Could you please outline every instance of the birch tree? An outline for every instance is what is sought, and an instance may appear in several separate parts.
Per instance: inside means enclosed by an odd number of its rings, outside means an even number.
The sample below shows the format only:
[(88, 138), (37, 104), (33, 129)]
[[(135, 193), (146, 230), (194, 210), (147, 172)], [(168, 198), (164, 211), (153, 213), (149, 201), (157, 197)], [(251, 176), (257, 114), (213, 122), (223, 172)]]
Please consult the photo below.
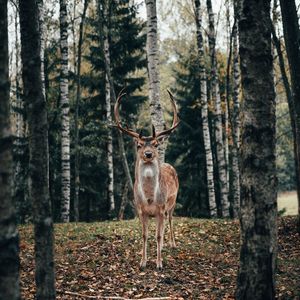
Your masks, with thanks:
[(241, 148), (241, 236), (240, 265), (238, 273), (236, 299), (251, 299), (256, 300), (275, 299), (275, 272), (277, 225), (277, 187), (275, 153), (275, 134), (276, 128), (275, 103), (271, 43), (270, 1), (243, 0), (239, 23), (241, 79), (244, 100), (243, 105), (243, 111), (244, 115)]
[(9, 94), (9, 69), (8, 64), (9, 60), (8, 47), (8, 29), (7, 6), (7, 0), (0, 0), (0, 146), (0, 225), (0, 299), (9, 299), (13, 300), (20, 299), (19, 274), (19, 237), (16, 225), (16, 220), (15, 209), (11, 192), (12, 182), (12, 135), (10, 127)]
[(107, 146), (108, 180), (107, 186), (108, 192), (109, 210), (110, 216), (115, 209), (114, 190), (114, 183), (113, 160), (113, 148), (112, 125), (112, 117), (111, 113), (112, 103), (112, 92), (114, 93), (112, 80), (111, 75), (110, 57), (109, 34), (108, 24), (107, 26), (109, 16), (108, 13), (109, 7), (108, 9), (109, 1), (104, 1), (101, 5), (101, 1), (99, 1), (98, 5), (101, 31), (100, 31), (103, 35), (103, 41), (102, 46), (104, 55), (105, 71), (105, 91), (106, 109), (107, 131)]
[(20, 68), (20, 55), (19, 26), (19, 13), (18, 4), (12, 2), (15, 12), (14, 18), (15, 28), (15, 41), (14, 45), (15, 67), (15, 101), (12, 106), (12, 108), (15, 118), (15, 128), (13, 145), (14, 167), (13, 194), (14, 200), (16, 203), (16, 207), (19, 218), (22, 222), (26, 218), (26, 214), (28, 210), (29, 206), (28, 191), (27, 185), (28, 185), (26, 173), (27, 163), (25, 159), (25, 154), (27, 149), (26, 130), (26, 124), (24, 116), (24, 102), (22, 96), (22, 88)]
[[(159, 54), (157, 36), (158, 29), (157, 28), (156, 0), (145, 0), (147, 15), (147, 43), (146, 47), (147, 53), (148, 73), (149, 83), (150, 113), (152, 124), (154, 125), (156, 132), (160, 132), (164, 130), (165, 124), (163, 113), (160, 101), (160, 90), (159, 67)], [(161, 163), (163, 162), (165, 157), (165, 146), (161, 145), (158, 149), (159, 154)]]
[(238, 45), (238, 8), (236, 3), (234, 9), (235, 19), (232, 32), (233, 48), (233, 103), (232, 126), (232, 138), (233, 142), (232, 149), (232, 172), (233, 176), (232, 183), (233, 202), (232, 209), (233, 217), (236, 218), (239, 216), (240, 198), (240, 179), (239, 156), (240, 132), (240, 107), (239, 100), (240, 78), (239, 56)]
[(61, 218), (62, 222), (69, 222), (70, 214), (70, 132), (69, 109), (69, 102), (68, 79), (68, 25), (67, 8), (67, 4), (66, 0), (60, 0), (60, 40), (61, 62), (60, 85), (60, 96), (61, 118), (61, 175), (62, 179), (61, 204)]
[(49, 163), (47, 121), (47, 116), (46, 103), (43, 92), (41, 72), (41, 50), (39, 26), (39, 9), (36, 1), (32, 0), (19, 0), (20, 10), (21, 46), (22, 69), (22, 73), (24, 89), (24, 97), (28, 121), (29, 135), (29, 145), (30, 159), (29, 157), (30, 196), (32, 200), (35, 243), (35, 265), (36, 297), (38, 300), (47, 299), (55, 299), (55, 285), (54, 268), (53, 245), (53, 224), (51, 214), (51, 206), (49, 194)]
[(204, 56), (204, 49), (202, 31), (202, 16), (200, 4), (200, 0), (195, 0), (195, 17), (197, 36), (198, 58), (199, 61), (200, 77), (201, 112), (202, 118), (203, 135), (206, 160), (206, 171), (207, 179), (208, 197), (210, 213), (211, 217), (216, 217), (217, 215), (216, 201), (215, 197), (214, 178), (213, 162), (212, 155), (210, 135), (208, 120), (207, 90), (206, 74)]
[[(221, 105), (221, 98), (217, 70), (217, 62), (215, 44), (215, 30), (214, 15), (211, 0), (207, 0), (207, 10), (209, 18), (209, 30), (208, 35), (209, 49), (211, 61), (211, 81), (212, 95), (215, 105), (215, 131), (216, 141), (218, 169), (218, 176), (220, 187), (220, 196), (222, 212), (222, 217), (229, 217), (228, 187), (227, 182), (227, 168), (225, 156), (225, 146), (223, 140), (222, 116)], [(226, 137), (226, 131), (225, 134)]]

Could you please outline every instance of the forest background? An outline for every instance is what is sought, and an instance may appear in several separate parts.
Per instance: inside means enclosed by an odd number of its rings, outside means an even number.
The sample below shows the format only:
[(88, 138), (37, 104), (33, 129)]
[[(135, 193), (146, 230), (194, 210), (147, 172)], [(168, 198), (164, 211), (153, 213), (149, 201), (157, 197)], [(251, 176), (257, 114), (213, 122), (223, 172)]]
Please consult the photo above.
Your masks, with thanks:
[[(99, 22), (95, 2), (89, 1), (83, 26), (81, 69), (80, 80), (81, 84), (80, 99), (77, 99), (78, 44), (83, 11), (83, 2), (74, 0), (68, 3), (69, 24), (68, 28), (69, 52), (68, 62), (70, 118), (70, 197), (70, 219), (88, 221), (111, 218), (128, 218), (133, 217), (132, 203), (126, 202), (127, 198), (132, 199), (133, 195), (123, 168), (124, 155), (118, 134), (107, 117), (107, 110), (105, 96), (105, 73), (104, 58), (99, 37)], [(170, 106), (166, 90), (170, 89), (175, 95), (181, 120), (181, 126), (169, 140), (165, 159), (176, 167), (181, 186), (176, 209), (176, 214), (184, 216), (203, 217), (209, 216), (205, 153), (203, 141), (202, 125), (198, 75), (199, 71), (196, 52), (196, 30), (194, 24), (194, 14), (192, 6), (187, 1), (158, 1), (158, 31), (160, 58), (159, 64), (161, 100), (167, 125), (171, 123)], [(128, 96), (122, 107), (123, 118), (130, 127), (150, 133), (150, 118), (147, 101), (146, 34), (146, 15), (143, 1), (128, 1), (115, 1), (110, 7), (107, 23), (110, 44), (111, 68), (116, 93), (125, 87)], [(61, 140), (62, 125), (61, 121), (62, 111), (60, 86), (60, 30), (58, 1), (46, 1), (44, 25), (46, 29), (44, 39), (45, 50), (44, 67), (49, 129), (50, 189), (54, 220), (61, 221), (62, 197)], [(12, 122), (15, 137), (14, 148), (14, 196), (17, 206), (19, 221), (24, 222), (31, 220), (31, 207), (28, 194), (28, 146), (26, 117), (22, 101), (19, 22), (16, 6), (12, 0), (9, 4), (9, 32)], [(232, 135), (233, 95), (234, 90), (232, 64), (228, 70), (229, 56), (232, 51), (232, 28), (234, 21), (234, 13), (231, 1), (212, 1), (215, 16), (217, 69), (221, 99), (223, 136), (229, 191), (229, 202), (233, 201)], [(276, 94), (277, 136), (277, 173), (280, 193), (295, 190), (295, 171), (293, 153), (293, 138), (290, 122), (287, 101), (277, 58), (274, 62)], [(214, 104), (211, 94), (212, 79), (208, 75), (208, 104), (215, 178), (218, 182), (218, 170), (216, 132)], [(112, 134), (113, 155), (113, 179), (114, 211), (110, 212), (109, 171), (107, 155), (107, 144)], [(207, 74), (212, 73), (208, 46), (208, 13), (203, 5), (203, 24)], [(124, 137), (126, 155), (132, 178), (133, 176), (135, 151), (133, 141)], [(275, 7), (273, 11), (273, 21), (278, 37), (282, 40), (283, 33), (279, 10)], [(220, 185), (215, 184), (219, 216), (220, 214)]]

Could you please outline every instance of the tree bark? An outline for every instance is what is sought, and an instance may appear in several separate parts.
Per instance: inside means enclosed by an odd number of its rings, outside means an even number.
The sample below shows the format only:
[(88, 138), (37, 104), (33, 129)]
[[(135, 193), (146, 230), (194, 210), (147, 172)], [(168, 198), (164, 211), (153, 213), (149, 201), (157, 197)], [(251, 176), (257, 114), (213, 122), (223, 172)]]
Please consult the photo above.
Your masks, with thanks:
[(206, 72), (205, 68), (204, 53), (204, 49), (202, 33), (202, 20), (200, 2), (199, 0), (195, 0), (195, 18), (197, 34), (198, 58), (199, 62), (200, 76), (200, 89), (202, 122), (203, 132), (204, 145), (206, 157), (206, 169), (207, 179), (208, 197), (210, 213), (210, 217), (217, 217), (217, 212), (215, 195), (214, 180), (213, 163), (211, 145), (208, 117), (207, 92)]
[(69, 102), (68, 79), (68, 31), (67, 8), (67, 4), (66, 0), (60, 0), (60, 40), (61, 62), (60, 85), (60, 94), (61, 120), (61, 172), (62, 182), (61, 201), (61, 222), (69, 222), (70, 218), (70, 132), (69, 109)]
[(251, 299), (256, 300), (275, 299), (275, 271), (277, 227), (277, 187), (275, 153), (276, 122), (275, 109), (275, 96), (273, 76), (273, 67), (271, 47), (271, 36), (270, 1), (243, 0), (241, 14), (239, 22), (240, 42), (240, 60), (243, 96), (244, 96), (243, 110), (244, 116), (241, 149), (241, 236), (240, 265), (238, 274), (236, 299)]
[[(212, 95), (215, 105), (215, 134), (216, 140), (218, 171), (218, 175), (220, 190), (221, 209), (223, 217), (229, 217), (228, 187), (227, 182), (227, 167), (225, 156), (225, 145), (223, 142), (222, 114), (221, 107), (221, 98), (217, 70), (217, 62), (215, 44), (215, 32), (214, 15), (211, 0), (207, 0), (207, 10), (209, 18), (209, 31), (208, 35), (209, 49), (211, 61), (211, 81)], [(225, 139), (227, 134), (225, 131)]]
[(41, 50), (39, 26), (39, 12), (37, 2), (33, 0), (20, 0), (21, 51), (23, 70), (24, 98), (28, 120), (30, 161), (29, 160), (30, 194), (32, 201), (34, 225), (35, 243), (35, 277), (37, 290), (36, 297), (38, 300), (55, 299), (55, 285), (53, 247), (53, 226), (49, 193), (49, 171), (48, 164), (49, 158), (48, 145), (47, 116), (46, 103), (43, 92), (41, 73)]
[[(160, 101), (160, 92), (159, 65), (159, 54), (157, 38), (157, 23), (156, 4), (156, 0), (145, 0), (147, 15), (147, 44), (146, 48), (147, 52), (148, 72), (149, 82), (150, 112), (152, 123), (154, 125), (156, 132), (160, 132), (164, 130), (165, 124), (163, 113)], [(165, 156), (165, 145), (161, 144), (158, 149), (160, 160), (162, 162), (164, 162)]]
[(0, 0), (0, 299), (20, 299), (19, 274), (19, 237), (16, 225), (15, 207), (13, 201), (11, 190), (12, 186), (12, 137), (10, 125), (9, 96), (9, 70), (8, 65), (9, 61), (8, 46), (8, 29), (7, 6), (7, 0)]
[(112, 125), (112, 117), (111, 113), (112, 103), (112, 90), (113, 90), (111, 74), (110, 52), (109, 37), (109, 30), (107, 25), (108, 21), (108, 8), (109, 2), (104, 0), (103, 7), (103, 16), (102, 20), (103, 38), (103, 47), (105, 66), (106, 71), (105, 80), (105, 90), (106, 108), (107, 130), (107, 143), (108, 181), (107, 187), (108, 191), (109, 211), (110, 217), (115, 210), (114, 189), (114, 177), (113, 154), (113, 148)]
[(118, 219), (119, 221), (124, 219), (124, 213), (128, 200), (128, 198), (129, 184), (127, 180), (126, 181), (124, 185), (121, 199), (121, 203), (118, 215)]
[[(297, 151), (298, 173), (300, 174), (300, 109), (300, 44), (300, 32), (299, 28), (297, 12), (295, 2), (294, 0), (280, 0), (281, 11), (286, 49), (289, 65), (292, 87), (292, 96), (294, 105), (295, 115), (295, 122)], [(298, 232), (300, 232), (300, 180), (298, 175), (297, 181), (298, 203)]]
[(239, 100), (240, 78), (239, 60), (238, 45), (238, 35), (237, 18), (235, 15), (235, 22), (233, 28), (233, 38), (232, 36), (233, 44), (233, 103), (232, 126), (232, 138), (233, 142), (232, 149), (232, 170), (233, 178), (232, 183), (233, 201), (232, 210), (233, 218), (237, 218), (239, 216), (240, 204), (240, 178), (239, 155), (240, 127), (240, 107)]
[(299, 167), (297, 157), (298, 157), (297, 152), (297, 136), (296, 131), (295, 114), (295, 110), (294, 101), (287, 74), (286, 71), (284, 59), (283, 54), (281, 49), (281, 45), (280, 41), (277, 36), (275, 30), (273, 23), (272, 26), (272, 32), (273, 40), (276, 50), (278, 58), (281, 75), (282, 80), (284, 87), (285, 92), (287, 101), (288, 103), (290, 120), (293, 137), (294, 141), (293, 140), (294, 159), (295, 169), (296, 185), (297, 189), (298, 201), (299, 201), (300, 189)]
[(19, 13), (18, 6), (16, 3), (15, 8), (15, 87), (16, 91), (15, 94), (15, 98), (16, 102), (13, 108), (16, 122), (16, 129), (14, 133), (13, 150), (14, 173), (13, 186), (13, 197), (15, 202), (18, 220), (23, 223), (28, 215), (26, 214), (29, 210), (28, 187), (28, 179), (26, 175), (26, 170), (28, 162), (27, 163), (25, 155), (28, 146), (25, 132), (26, 132), (25, 120), (24, 113), (24, 102), (22, 96), (20, 72), (20, 54), (19, 31), (18, 21)]
[(81, 101), (81, 62), (82, 54), (83, 34), (84, 26), (86, 15), (87, 7), (88, 9), (89, 0), (85, 0), (79, 29), (79, 37), (77, 53), (77, 72), (76, 77), (77, 75), (76, 82), (77, 86), (76, 93), (75, 119), (75, 158), (75, 163), (74, 172), (75, 182), (74, 205), (74, 219), (77, 223), (79, 220), (79, 197), (80, 183), (79, 160), (80, 155), (79, 150), (79, 132), (78, 127), (79, 109), (79, 105)]

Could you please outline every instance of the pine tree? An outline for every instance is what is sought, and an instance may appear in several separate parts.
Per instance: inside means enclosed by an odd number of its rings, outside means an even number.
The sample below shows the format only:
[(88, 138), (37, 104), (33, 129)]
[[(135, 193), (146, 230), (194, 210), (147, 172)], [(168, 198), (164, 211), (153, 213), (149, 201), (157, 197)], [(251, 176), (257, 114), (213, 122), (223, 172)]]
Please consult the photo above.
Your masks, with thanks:
[(77, 62), (76, 85), (76, 97), (75, 110), (74, 133), (75, 137), (74, 144), (75, 149), (74, 158), (75, 163), (74, 164), (75, 189), (74, 198), (74, 219), (77, 223), (79, 220), (79, 195), (80, 185), (79, 162), (79, 131), (78, 127), (79, 107), (81, 100), (81, 68), (82, 54), (83, 34), (86, 17), (86, 14), (89, 3), (89, 0), (84, 0), (84, 5), (79, 28), (79, 36), (77, 56), (78, 64)]
[[(124, 114), (123, 120), (125, 120), (129, 126), (136, 123), (138, 116), (138, 109), (145, 99), (145, 97), (133, 95), (135, 91), (141, 88), (144, 83), (144, 77), (134, 75), (136, 71), (145, 67), (146, 63), (145, 56), (143, 50), (145, 43), (145, 35), (141, 35), (144, 24), (136, 18), (137, 12), (137, 7), (128, 1), (115, 1), (109, 3), (109, 34), (108, 38), (110, 51), (111, 77), (113, 81), (114, 90), (118, 93), (122, 88), (126, 87), (126, 92), (130, 100), (124, 101), (122, 110)], [(99, 142), (95, 149), (98, 149), (95, 159), (98, 161), (98, 165), (93, 164), (92, 169), (95, 168), (94, 174), (101, 177), (94, 181), (86, 176), (92, 171), (88, 170), (86, 165), (81, 165), (81, 185), (85, 192), (81, 197), (85, 198), (89, 189), (83, 185), (86, 183), (95, 185), (93, 192), (106, 190), (108, 184), (100, 178), (108, 178), (107, 169), (104, 163), (108, 160), (105, 157), (107, 152), (106, 144), (108, 132), (106, 125), (106, 112), (107, 114), (105, 99), (105, 78), (106, 70), (103, 50), (101, 44), (99, 29), (99, 18), (97, 16), (88, 19), (89, 25), (87, 40), (91, 44), (89, 53), (84, 57), (93, 67), (92, 72), (86, 76), (82, 76), (82, 83), (89, 91), (93, 96), (81, 106), (79, 119), (86, 115), (85, 119), (86, 123), (82, 125), (78, 135), (83, 137), (84, 144), (81, 148), (81, 161), (89, 161), (93, 158), (87, 154), (92, 152), (87, 147), (87, 142), (92, 143)], [(114, 176), (116, 184), (114, 188), (116, 207), (121, 199), (121, 192), (123, 185), (124, 172), (123, 168), (114, 168)], [(126, 156), (129, 161), (128, 164), (130, 166), (134, 160), (132, 148), (129, 140), (125, 140), (125, 149), (130, 144), (130, 148), (126, 151)], [(102, 202), (98, 207), (101, 218), (107, 218), (108, 204)], [(121, 166), (124, 160), (123, 154), (115, 150), (113, 159)], [(105, 199), (104, 195), (93, 193), (92, 199)], [(116, 132), (113, 130), (113, 148), (117, 148), (115, 136)], [(95, 129), (95, 131), (86, 131), (87, 126)], [(102, 200), (94, 200), (99, 202)]]
[(176, 102), (178, 106), (181, 123), (176, 130), (176, 134), (171, 136), (168, 144), (167, 159), (176, 169), (180, 180), (180, 191), (177, 202), (179, 207), (177, 210), (177, 214), (194, 217), (210, 217), (210, 212), (208, 200), (206, 169), (206, 158), (203, 139), (203, 133), (201, 111), (201, 107), (198, 100), (200, 97), (199, 62), (197, 54), (197, 50), (192, 44), (189, 49), (185, 54), (178, 53), (178, 62), (174, 67), (174, 76), (177, 84), (175, 92)]

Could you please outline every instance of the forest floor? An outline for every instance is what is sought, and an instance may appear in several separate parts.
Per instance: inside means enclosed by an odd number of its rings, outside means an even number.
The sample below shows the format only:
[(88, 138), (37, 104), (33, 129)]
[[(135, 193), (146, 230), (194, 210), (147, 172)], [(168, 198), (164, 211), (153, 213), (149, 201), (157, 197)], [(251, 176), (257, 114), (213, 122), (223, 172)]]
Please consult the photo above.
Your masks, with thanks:
[[(149, 233), (149, 261), (145, 270), (139, 270), (141, 243), (141, 232), (138, 220), (117, 222), (79, 223), (59, 224), (55, 225), (57, 299), (124, 299), (139, 299), (149, 297), (166, 297), (163, 299), (234, 299), (234, 295), (239, 258), (239, 226), (238, 221), (224, 220), (212, 220), (181, 218), (175, 218), (174, 224), (177, 245), (177, 249), (169, 249), (167, 242), (163, 251), (164, 265), (163, 271), (156, 271), (155, 260), (155, 226), (152, 220)], [(300, 299), (300, 249), (299, 236), (296, 232), (296, 217), (284, 217), (279, 219), (279, 237), (277, 284), (277, 299)], [(23, 299), (34, 299), (35, 288), (34, 279), (33, 226), (20, 226), (21, 268), (21, 286)]]

